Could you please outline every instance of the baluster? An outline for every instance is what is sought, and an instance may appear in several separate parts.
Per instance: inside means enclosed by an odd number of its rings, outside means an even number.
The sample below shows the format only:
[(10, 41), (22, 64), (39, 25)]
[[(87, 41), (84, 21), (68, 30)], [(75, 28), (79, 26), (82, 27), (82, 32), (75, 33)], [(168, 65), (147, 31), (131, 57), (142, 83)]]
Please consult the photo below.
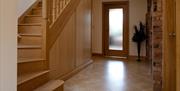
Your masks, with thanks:
[(64, 1), (66, 7), (67, 1), (67, 0), (64, 0)]
[(65, 7), (65, 0), (63, 0), (63, 10)]
[(55, 16), (56, 18), (54, 19), (57, 19), (58, 15), (58, 0), (56, 0), (55, 4), (56, 2), (56, 8), (55, 6), (56, 10), (55, 8), (56, 12)]
[(67, 0), (63, 0), (65, 1), (65, 6), (67, 2)]
[(66, 0), (67, 4), (69, 3), (69, 0)]
[(57, 0), (52, 0), (53, 2), (53, 9), (52, 7), (53, 14), (52, 15), (53, 19), (52, 17), (53, 21), (52, 21), (54, 24), (55, 20), (55, 12), (56, 14), (55, 9), (55, 1)]
[(61, 1), (62, 0), (59, 0), (59, 15), (61, 12), (61, 8), (62, 6), (61, 3), (62, 5)]
[(69, 2), (69, 0), (65, 0), (65, 5), (66, 7)]
[(67, 0), (67, 5), (70, 1), (71, 0)]
[(58, 15), (57, 8), (57, 1), (59, 0), (55, 0), (55, 21), (57, 18), (57, 13)]
[(56, 0), (56, 20), (57, 18), (59, 13), (58, 12), (58, 8), (59, 10), (58, 5), (58, 1), (60, 0)]
[(60, 12), (62, 12), (63, 6), (63, 0), (60, 0)]
[(59, 16), (60, 12), (60, 0), (58, 0), (58, 12), (57, 10)]
[(53, 1), (48, 2), (49, 4), (49, 9), (48, 9), (50, 14), (49, 19), (49, 24), (51, 25), (53, 22)]

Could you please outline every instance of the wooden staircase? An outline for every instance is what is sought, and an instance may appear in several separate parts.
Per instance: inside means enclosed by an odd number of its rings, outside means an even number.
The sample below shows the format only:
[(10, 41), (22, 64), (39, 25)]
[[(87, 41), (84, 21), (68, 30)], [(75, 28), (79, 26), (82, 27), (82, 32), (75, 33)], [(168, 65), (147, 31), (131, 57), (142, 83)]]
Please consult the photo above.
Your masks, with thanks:
[[(63, 81), (57, 80), (50, 81), (49, 76), (49, 71), (50, 73), (48, 66), (48, 61), (46, 57), (46, 32), (43, 20), (43, 5), (42, 1), (39, 0), (33, 5), (32, 9), (31, 9), (25, 14), (21, 20), (18, 25), (18, 65), (18, 80), (17, 84), (18, 84), (17, 90), (20, 91), (34, 91), (36, 88), (36, 91), (63, 91)], [(59, 0), (62, 1), (64, 0)]]

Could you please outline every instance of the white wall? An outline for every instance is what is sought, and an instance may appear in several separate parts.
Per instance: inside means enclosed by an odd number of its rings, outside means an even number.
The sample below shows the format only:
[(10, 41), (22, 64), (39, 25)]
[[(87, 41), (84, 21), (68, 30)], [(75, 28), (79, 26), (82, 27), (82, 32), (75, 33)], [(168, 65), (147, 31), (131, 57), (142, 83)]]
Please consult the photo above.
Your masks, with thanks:
[[(145, 19), (147, 18), (145, 18), (147, 11), (147, 0), (130, 0), (130, 4), (129, 2), (130, 8), (130, 16), (129, 20), (130, 18), (129, 28), (130, 34), (129, 34), (130, 36), (129, 41), (130, 45), (129, 46), (130, 50), (129, 54), (130, 53), (129, 55), (137, 55), (137, 50), (136, 45), (133, 41), (132, 43), (132, 37), (134, 33), (134, 25), (138, 25), (141, 20), (145, 25)], [(142, 50), (141, 48), (142, 52), (141, 50), (141, 55), (144, 56), (146, 55), (146, 51), (145, 42), (142, 44)]]
[(16, 32), (17, 34), (17, 0), (0, 0), (0, 91), (16, 91), (17, 83), (17, 48), (17, 42), (16, 40), (17, 36)]
[(18, 0), (18, 11), (17, 9), (18, 17), (20, 17), (32, 4), (37, 0)]
[[(145, 16), (147, 8), (147, 0), (129, 0), (129, 9), (130, 16), (129, 25), (129, 32), (130, 30), (129, 35), (130, 35), (129, 38), (129, 55), (137, 56), (135, 55), (137, 55), (137, 51), (136, 44), (132, 42), (132, 38), (134, 31), (133, 27), (139, 23), (139, 21), (141, 21), (145, 22)], [(128, 1), (128, 0), (93, 0), (93, 17), (92, 15), (93, 20), (92, 23), (93, 21), (92, 28), (92, 52), (95, 53), (99, 53), (101, 54), (103, 49), (102, 48), (102, 2), (115, 1)], [(146, 52), (145, 47), (145, 42), (142, 47), (142, 50), (141, 55), (145, 56)]]

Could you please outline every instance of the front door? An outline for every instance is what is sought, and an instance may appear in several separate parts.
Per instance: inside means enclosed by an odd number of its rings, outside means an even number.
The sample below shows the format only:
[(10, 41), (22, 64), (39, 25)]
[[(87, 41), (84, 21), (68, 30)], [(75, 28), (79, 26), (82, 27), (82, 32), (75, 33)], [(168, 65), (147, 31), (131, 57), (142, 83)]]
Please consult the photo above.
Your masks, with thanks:
[(121, 2), (107, 2), (103, 3), (103, 36), (103, 41), (104, 47), (103, 45), (104, 50), (104, 54), (107, 56), (119, 56), (126, 57), (128, 54), (128, 40), (129, 42), (128, 33), (128, 17), (129, 19), (128, 10), (128, 3), (127, 1), (123, 1)]

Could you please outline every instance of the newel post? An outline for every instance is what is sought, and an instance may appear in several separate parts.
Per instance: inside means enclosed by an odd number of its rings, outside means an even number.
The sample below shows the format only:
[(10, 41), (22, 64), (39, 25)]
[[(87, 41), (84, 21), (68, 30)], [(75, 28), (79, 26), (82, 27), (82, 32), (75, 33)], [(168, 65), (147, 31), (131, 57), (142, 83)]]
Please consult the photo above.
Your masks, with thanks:
[(45, 63), (46, 65), (46, 69), (49, 69), (49, 64), (48, 59), (49, 61), (48, 53), (49, 53), (47, 45), (48, 35), (49, 19), (48, 10), (49, 12), (48, 8), (48, 4), (49, 0), (42, 0), (42, 15), (43, 19), (42, 23), (43, 25), (42, 26), (43, 32), (42, 30), (43, 40), (43, 45), (42, 43), (43, 47), (43, 53), (42, 51), (43, 55), (42, 53), (44, 59), (46, 59)]
[(42, 15), (44, 19), (47, 19), (47, 5), (48, 1), (47, 3), (48, 0), (42, 0)]

